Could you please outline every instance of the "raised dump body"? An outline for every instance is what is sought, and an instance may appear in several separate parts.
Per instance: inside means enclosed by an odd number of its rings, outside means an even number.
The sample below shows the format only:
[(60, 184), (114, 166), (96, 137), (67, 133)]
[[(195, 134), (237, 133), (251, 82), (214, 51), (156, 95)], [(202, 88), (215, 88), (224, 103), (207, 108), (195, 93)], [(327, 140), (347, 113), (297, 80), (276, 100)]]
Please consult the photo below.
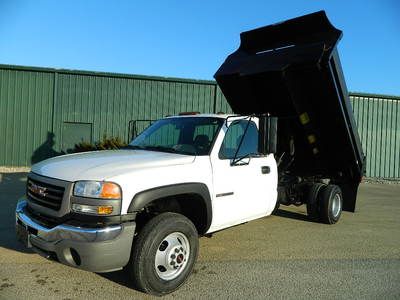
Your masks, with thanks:
[(242, 114), (268, 114), (278, 117), (278, 147), (277, 156), (288, 162), (280, 165), (286, 167), (282, 172), (304, 178), (327, 178), (342, 188), (345, 210), (354, 211), (357, 189), (365, 168), (365, 160), (355, 122), (336, 46), (343, 33), (331, 25), (324, 11), (315, 13), (257, 29), (241, 33), (241, 43), (239, 49), (230, 55), (215, 74), (215, 78), (224, 95), (235, 113)]

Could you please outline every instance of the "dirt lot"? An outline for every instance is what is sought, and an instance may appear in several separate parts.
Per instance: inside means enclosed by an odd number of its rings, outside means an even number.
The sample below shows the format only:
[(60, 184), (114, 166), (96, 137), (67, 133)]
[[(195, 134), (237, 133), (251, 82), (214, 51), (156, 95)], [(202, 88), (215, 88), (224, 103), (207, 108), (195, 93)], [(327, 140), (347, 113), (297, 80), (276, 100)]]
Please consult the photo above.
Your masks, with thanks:
[[(358, 198), (357, 213), (344, 213), (338, 224), (331, 226), (307, 221), (304, 207), (281, 209), (278, 216), (268, 217), (215, 234), (213, 238), (202, 238), (199, 259), (194, 272), (187, 283), (178, 291), (164, 298), (169, 299), (229, 298), (233, 299), (254, 298), (313, 298), (400, 299), (400, 184), (362, 184)], [(14, 209), (18, 197), (24, 193), (26, 173), (0, 173), (0, 202), (2, 206), (0, 213), (0, 299), (131, 299), (152, 298), (132, 289), (122, 271), (106, 274), (96, 274), (74, 269), (45, 259), (20, 247), (14, 236)]]

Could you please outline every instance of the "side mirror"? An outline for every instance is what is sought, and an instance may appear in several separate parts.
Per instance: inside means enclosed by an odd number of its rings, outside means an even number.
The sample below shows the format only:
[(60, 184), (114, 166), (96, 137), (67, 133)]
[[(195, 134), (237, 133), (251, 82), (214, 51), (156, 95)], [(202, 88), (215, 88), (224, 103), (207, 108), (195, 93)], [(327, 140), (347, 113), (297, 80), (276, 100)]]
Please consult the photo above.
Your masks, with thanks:
[(261, 115), (259, 118), (259, 153), (265, 154), (276, 153), (277, 149), (277, 132), (278, 118), (265, 115)]

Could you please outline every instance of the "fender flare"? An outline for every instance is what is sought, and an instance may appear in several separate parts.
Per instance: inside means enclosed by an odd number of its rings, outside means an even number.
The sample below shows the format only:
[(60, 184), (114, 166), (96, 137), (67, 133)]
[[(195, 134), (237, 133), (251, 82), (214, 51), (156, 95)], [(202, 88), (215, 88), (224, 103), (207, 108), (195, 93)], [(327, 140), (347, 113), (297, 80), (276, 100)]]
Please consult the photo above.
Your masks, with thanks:
[(207, 232), (211, 224), (212, 218), (212, 206), (210, 193), (208, 188), (206, 184), (202, 183), (192, 182), (194, 183), (185, 183), (162, 186), (142, 191), (136, 194), (133, 198), (128, 208), (128, 213), (138, 212), (148, 204), (155, 200), (166, 197), (187, 194), (194, 194), (200, 196), (204, 203), (206, 210), (206, 224), (204, 232)]

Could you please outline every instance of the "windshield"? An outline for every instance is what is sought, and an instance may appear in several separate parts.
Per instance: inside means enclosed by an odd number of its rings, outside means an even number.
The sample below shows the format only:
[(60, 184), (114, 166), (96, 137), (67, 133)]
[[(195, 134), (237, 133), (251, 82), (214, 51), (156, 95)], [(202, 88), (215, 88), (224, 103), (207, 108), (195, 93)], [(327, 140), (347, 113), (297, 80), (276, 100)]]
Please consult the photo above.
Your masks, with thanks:
[(218, 132), (224, 121), (222, 118), (202, 117), (178, 117), (176, 118), (168, 118), (157, 121), (150, 126), (132, 141), (129, 145), (130, 148), (168, 152), (191, 155), (209, 155), (212, 146)]

